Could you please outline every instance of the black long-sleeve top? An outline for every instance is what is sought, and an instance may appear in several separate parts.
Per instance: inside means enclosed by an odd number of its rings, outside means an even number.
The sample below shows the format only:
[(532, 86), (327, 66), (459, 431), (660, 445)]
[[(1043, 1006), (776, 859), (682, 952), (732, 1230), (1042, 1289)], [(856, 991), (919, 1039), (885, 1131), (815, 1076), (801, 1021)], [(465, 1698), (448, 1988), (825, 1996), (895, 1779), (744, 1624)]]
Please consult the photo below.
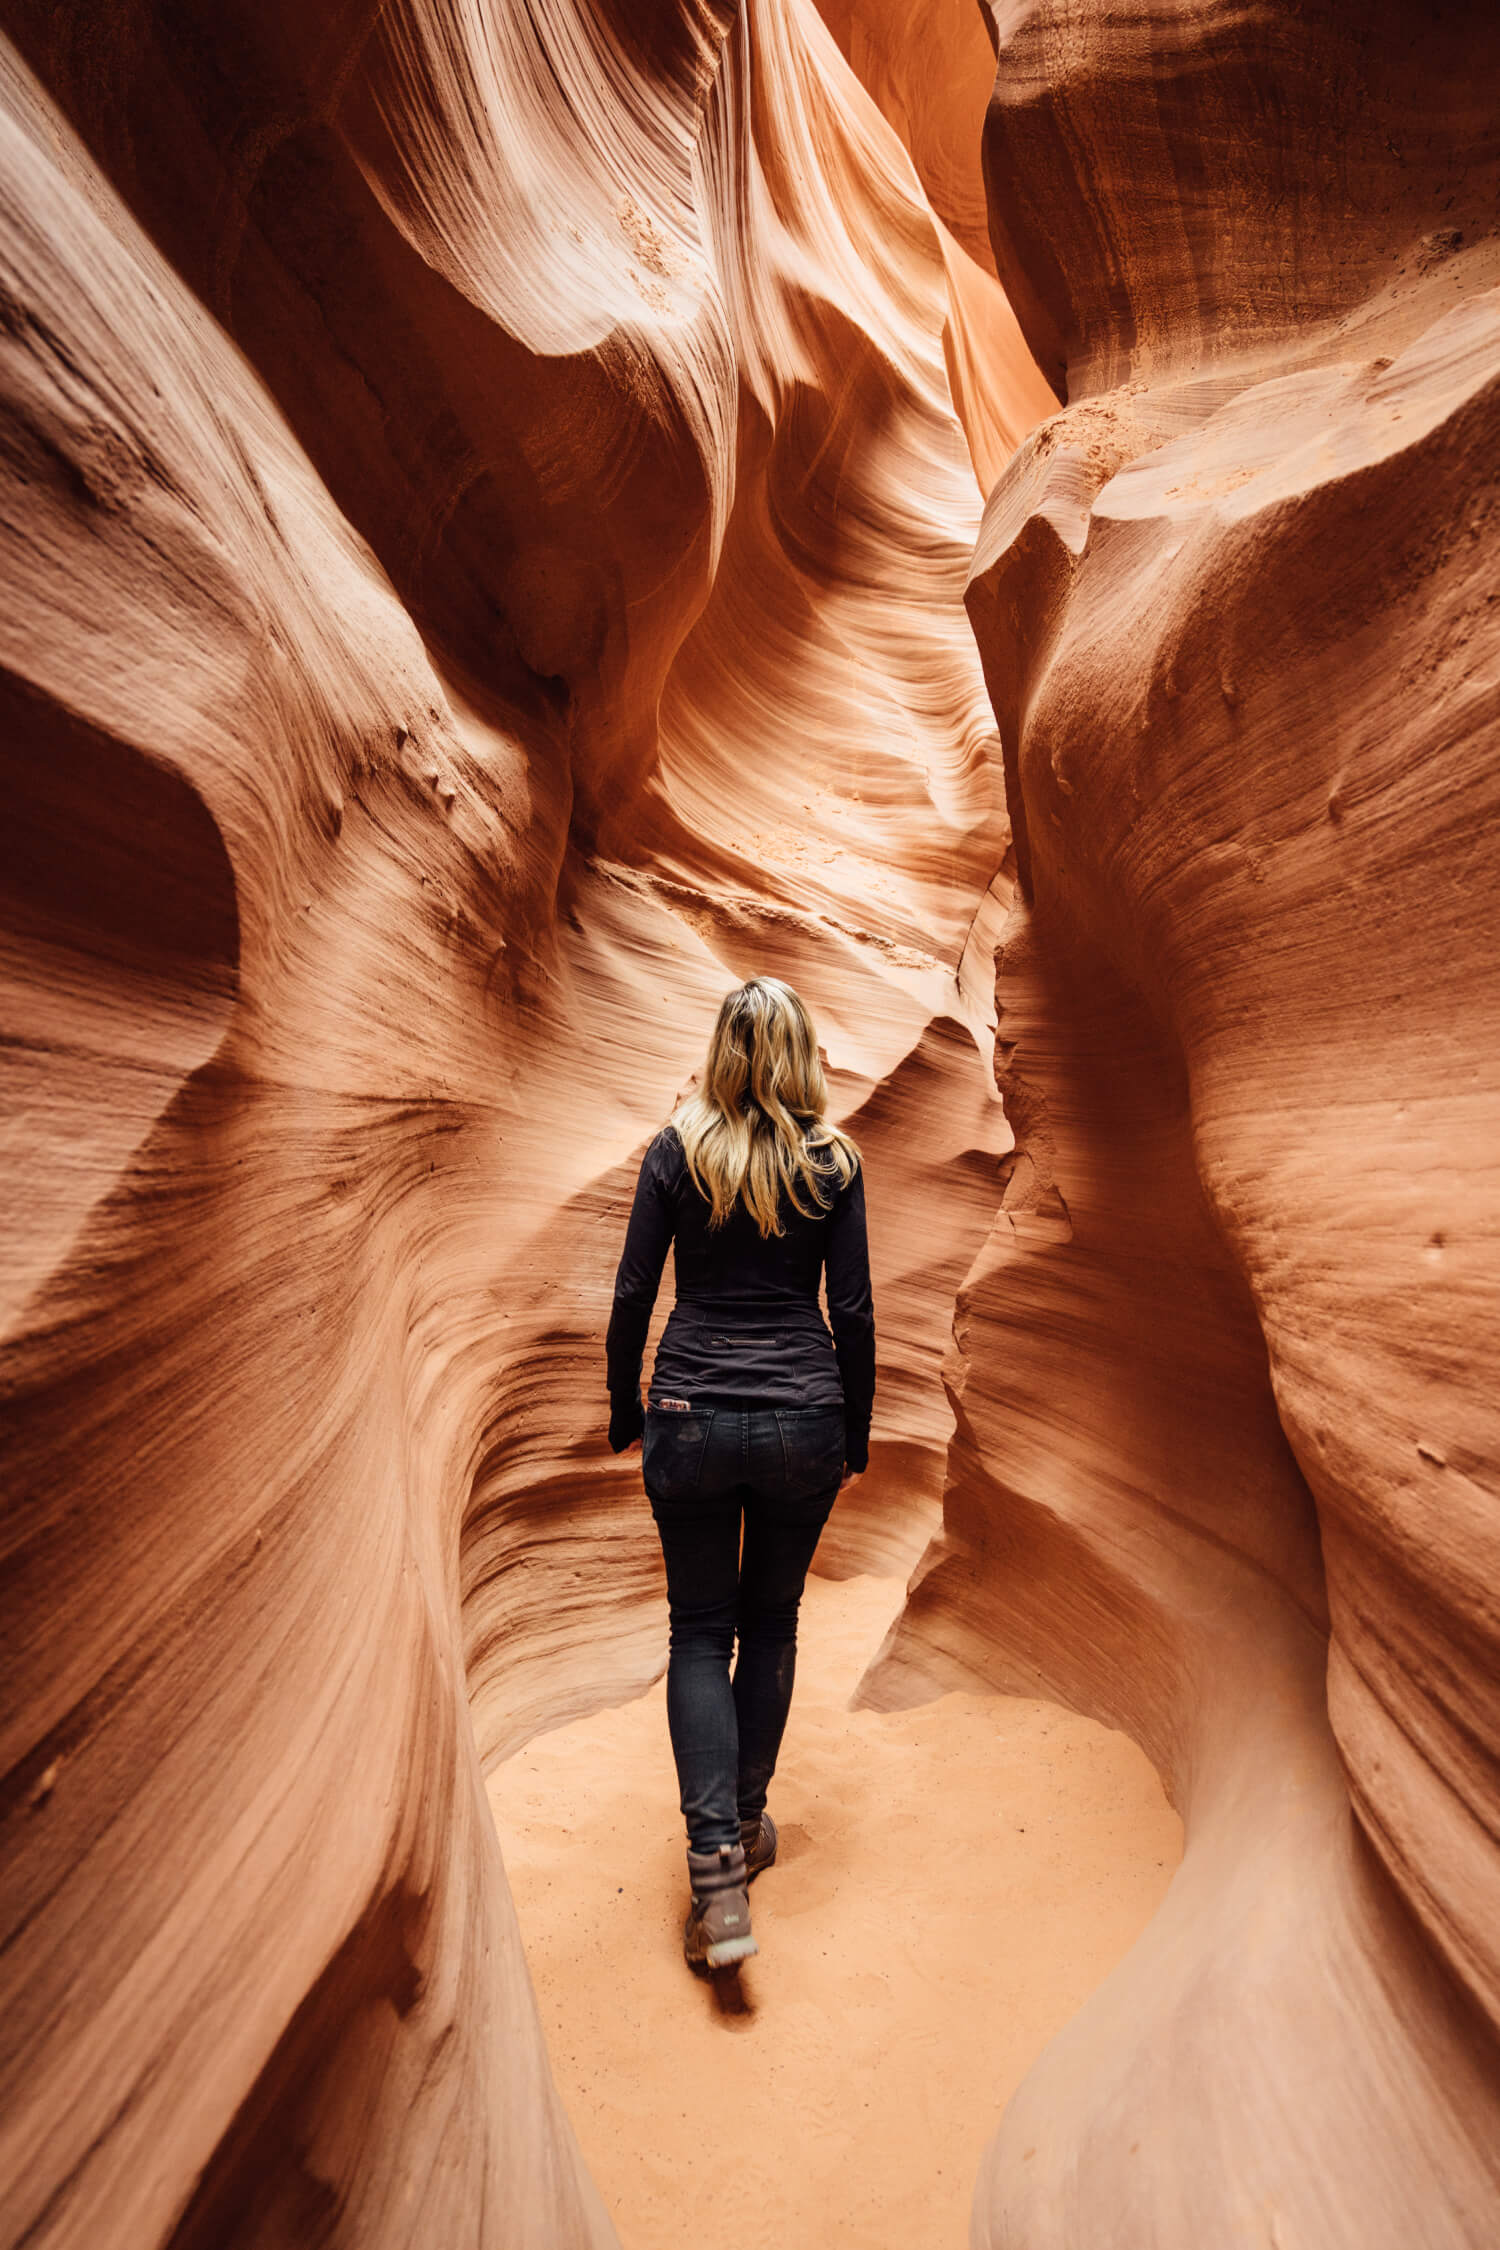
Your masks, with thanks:
[[(827, 1211), (810, 1217), (783, 1200), (781, 1236), (764, 1237), (741, 1202), (718, 1229), (709, 1228), (711, 1205), (692, 1180), (676, 1130), (668, 1126), (650, 1142), (643, 1159), (617, 1277), (606, 1345), (611, 1445), (622, 1451), (643, 1429), (640, 1380), (644, 1347), (669, 1243), (675, 1246), (676, 1302), (656, 1353), (650, 1397), (736, 1405), (843, 1406), (846, 1429), (846, 1461), (856, 1472), (865, 1468), (875, 1385), (875, 1343), (862, 1170), (837, 1191)], [(819, 1283), (825, 1276), (830, 1334), (819, 1307)]]

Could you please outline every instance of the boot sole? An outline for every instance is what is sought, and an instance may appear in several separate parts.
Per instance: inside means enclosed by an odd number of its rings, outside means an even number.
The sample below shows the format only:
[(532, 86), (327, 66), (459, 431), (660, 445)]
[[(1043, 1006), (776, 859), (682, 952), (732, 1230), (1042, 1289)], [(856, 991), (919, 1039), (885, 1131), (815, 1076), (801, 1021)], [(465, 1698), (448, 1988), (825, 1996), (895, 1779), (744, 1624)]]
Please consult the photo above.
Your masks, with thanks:
[(702, 1964), (711, 1970), (723, 1968), (758, 1954), (758, 1944), (753, 1935), (747, 1933), (742, 1936), (721, 1941), (708, 1947)]

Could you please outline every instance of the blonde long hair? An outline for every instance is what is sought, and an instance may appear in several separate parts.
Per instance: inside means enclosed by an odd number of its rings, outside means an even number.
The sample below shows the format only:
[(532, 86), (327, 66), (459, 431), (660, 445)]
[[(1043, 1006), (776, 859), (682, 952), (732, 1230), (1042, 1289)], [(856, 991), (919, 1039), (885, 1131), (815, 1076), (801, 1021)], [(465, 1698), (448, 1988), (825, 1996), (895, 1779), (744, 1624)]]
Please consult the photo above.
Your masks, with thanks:
[(725, 996), (713, 1031), (699, 1088), (682, 1102), (670, 1121), (681, 1140), (691, 1178), (711, 1203), (711, 1228), (721, 1225), (742, 1201), (764, 1238), (783, 1234), (781, 1196), (807, 1217), (826, 1211), (857, 1169), (860, 1153), (852, 1140), (826, 1120), (827, 1090), (811, 1016), (796, 991), (776, 978), (755, 977)]

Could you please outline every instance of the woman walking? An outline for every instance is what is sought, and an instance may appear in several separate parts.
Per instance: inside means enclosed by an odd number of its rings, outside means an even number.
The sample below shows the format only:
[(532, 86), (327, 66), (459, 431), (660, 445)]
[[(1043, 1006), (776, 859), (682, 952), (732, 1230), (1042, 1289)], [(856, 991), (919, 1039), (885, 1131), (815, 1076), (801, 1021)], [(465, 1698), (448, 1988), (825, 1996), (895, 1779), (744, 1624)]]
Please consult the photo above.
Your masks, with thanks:
[[(691, 1901), (683, 1945), (690, 1965), (717, 1969), (755, 1953), (746, 1885), (776, 1858), (776, 1827), (764, 1809), (792, 1697), (798, 1610), (808, 1567), (841, 1483), (866, 1468), (876, 1355), (861, 1167), (855, 1144), (826, 1120), (827, 1093), (812, 1020), (795, 991), (765, 976), (733, 990), (722, 1003), (699, 1086), (645, 1151), (620, 1264), (607, 1340), (611, 1446), (617, 1453), (643, 1437), (643, 1478), (665, 1557), (671, 1627), (666, 1706), (687, 1834)], [(647, 1410), (639, 1397), (644, 1344), (669, 1243), (675, 1243), (676, 1302), (657, 1350)], [(831, 1336), (817, 1301), (824, 1274)]]

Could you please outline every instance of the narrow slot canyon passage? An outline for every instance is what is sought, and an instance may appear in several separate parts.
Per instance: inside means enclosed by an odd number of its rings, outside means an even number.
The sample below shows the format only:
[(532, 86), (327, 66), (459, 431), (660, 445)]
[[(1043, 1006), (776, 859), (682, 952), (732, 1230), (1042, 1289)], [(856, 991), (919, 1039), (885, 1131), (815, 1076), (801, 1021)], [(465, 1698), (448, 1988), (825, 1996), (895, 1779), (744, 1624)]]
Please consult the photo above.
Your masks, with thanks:
[[(1496, 2250), (1500, 2199), (1500, 60), (1491, 0), (564, 0), (0, 0), (0, 2250), (704, 2250), (725, 2233), (812, 2250)], [(857, 1143), (875, 1319), (868, 1467), (841, 1491), (806, 1595), (799, 1688), (772, 1801), (784, 1854), (751, 1892), (760, 1952), (732, 1981), (694, 1981), (681, 1958), (688, 1871), (663, 1707), (664, 1562), (606, 1362), (617, 1262), (643, 1158), (700, 1076), (724, 995), (770, 977), (810, 1009), (798, 1154), (825, 1119)], [(846, 1295), (845, 1341), (807, 1380), (863, 1435), (870, 1321)]]
[(681, 1836), (661, 1683), (639, 1700), (540, 1735), (492, 1772), (488, 1790), (556, 2082), (625, 2250), (691, 2250), (723, 2230), (821, 2250), (963, 2245), (979, 2159), (1005, 2105), (1039, 2052), (1129, 1949), (1161, 1902), (1181, 1854), (1181, 1826), (1141, 1750), (1125, 1736), (1046, 1702), (956, 1691), (897, 1713), (850, 1708), (855, 1689), (903, 1601), (904, 1579), (867, 1575), (836, 1581), (813, 1573), (804, 1596), (795, 1701), (771, 1800), (782, 1838), (777, 1862), (751, 1888), (759, 1955), (739, 1969), (692, 1981), (683, 1973)]

